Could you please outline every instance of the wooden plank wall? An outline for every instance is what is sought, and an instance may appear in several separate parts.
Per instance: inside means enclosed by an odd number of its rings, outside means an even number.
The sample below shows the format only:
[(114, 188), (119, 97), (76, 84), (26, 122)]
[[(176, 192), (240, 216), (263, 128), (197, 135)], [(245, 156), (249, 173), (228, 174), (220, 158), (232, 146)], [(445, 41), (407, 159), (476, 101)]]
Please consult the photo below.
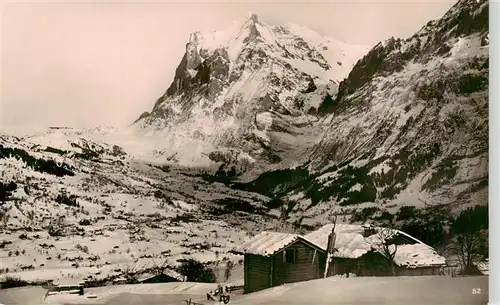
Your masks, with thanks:
[(341, 275), (345, 274), (354, 273), (360, 275), (361, 275), (362, 270), (361, 269), (361, 265), (357, 259), (334, 258), (329, 270), (329, 275)]
[[(349, 273), (353, 273), (359, 276), (392, 276), (393, 274), (391, 269), (387, 262), (386, 258), (377, 253), (368, 253), (357, 259), (350, 259), (334, 258), (334, 266), (330, 269), (329, 276), (336, 275), (341, 275)], [(408, 276), (431, 275), (439, 275), (440, 271), (439, 267), (404, 268), (403, 268), (395, 266), (395, 270), (396, 276)]]
[(244, 261), (244, 274), (245, 272), (244, 280), (244, 293), (248, 293), (257, 291), (271, 287), (270, 286), (271, 258), (267, 257), (249, 254), (245, 254)]
[(322, 253), (318, 253), (317, 255), (318, 255), (319, 275), (319, 278), (323, 278), (326, 266), (326, 254)]
[[(315, 249), (312, 248), (299, 241), (285, 249), (296, 249), (296, 263), (288, 263), (284, 262), (284, 250), (277, 253), (273, 256), (273, 285), (280, 285), (286, 283), (290, 283), (315, 279), (321, 277), (319, 265), (319, 261), (324, 259), (324, 255), (320, 255), (319, 251), (314, 255)], [(315, 261), (313, 263), (313, 256)]]
[(440, 273), (440, 267), (430, 267), (410, 268), (406, 268), (396, 267), (396, 272), (398, 276), (416, 276), (435, 275), (439, 275)]

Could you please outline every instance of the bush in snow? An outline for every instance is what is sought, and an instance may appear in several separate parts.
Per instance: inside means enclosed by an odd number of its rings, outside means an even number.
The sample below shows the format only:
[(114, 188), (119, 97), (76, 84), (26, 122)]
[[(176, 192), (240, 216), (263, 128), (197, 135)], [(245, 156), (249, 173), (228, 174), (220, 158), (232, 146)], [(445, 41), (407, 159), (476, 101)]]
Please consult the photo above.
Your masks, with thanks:
[(0, 288), (3, 289), (19, 287), (27, 286), (28, 284), (29, 283), (19, 278), (10, 276), (6, 276), (2, 282), (0, 282)]
[(216, 283), (216, 277), (212, 269), (209, 268), (202, 263), (196, 260), (191, 258), (191, 259), (182, 260), (180, 265), (177, 269), (178, 272), (186, 277), (188, 282), (195, 282), (212, 283)]
[(17, 184), (13, 182), (11, 182), (7, 184), (0, 182), (0, 203), (3, 204), (11, 199), (12, 193), (14, 191), (17, 189)]
[(88, 253), (89, 251), (88, 247), (87, 246), (83, 246), (80, 244), (78, 244), (74, 247), (77, 249), (85, 253)]
[(79, 207), (79, 205), (77, 201), (77, 196), (75, 195), (70, 195), (68, 196), (65, 192), (61, 192), (63, 193), (58, 194), (55, 200), (57, 203), (75, 207)]

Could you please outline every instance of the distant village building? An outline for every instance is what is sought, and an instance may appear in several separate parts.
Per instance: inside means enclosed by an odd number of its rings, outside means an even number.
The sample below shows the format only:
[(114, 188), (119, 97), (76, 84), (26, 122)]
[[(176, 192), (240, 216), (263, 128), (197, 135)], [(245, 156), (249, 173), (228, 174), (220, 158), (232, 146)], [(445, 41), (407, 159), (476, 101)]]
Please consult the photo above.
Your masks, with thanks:
[[(327, 269), (326, 276), (352, 274), (357, 276), (424, 275), (437, 275), (442, 273), (442, 269), (446, 264), (446, 260), (431, 247), (411, 236), (401, 231), (369, 226), (338, 224), (334, 227), (335, 237), (333, 241), (333, 258), (327, 267), (327, 253), (333, 224), (329, 224), (304, 236), (294, 234), (271, 232), (264, 231), (237, 248), (235, 252), (244, 255), (244, 293), (250, 293), (286, 283), (305, 281), (324, 277)], [(395, 251), (393, 261), (394, 266), (390, 267), (389, 260), (381, 249), (384, 244)], [(380, 232), (390, 230), (391, 234), (383, 239)]]
[(489, 275), (489, 260), (487, 259), (484, 261), (482, 261), (473, 263), (474, 267), (477, 269), (477, 273), (481, 275)]
[(84, 283), (82, 282), (68, 281), (64, 283), (59, 283), (52, 281), (50, 281), (47, 286), (47, 292), (46, 296), (58, 294), (78, 294), (83, 295), (84, 293)]
[(113, 283), (114, 285), (118, 285), (127, 284), (127, 279), (123, 277), (119, 277), (115, 279), (114, 278)]

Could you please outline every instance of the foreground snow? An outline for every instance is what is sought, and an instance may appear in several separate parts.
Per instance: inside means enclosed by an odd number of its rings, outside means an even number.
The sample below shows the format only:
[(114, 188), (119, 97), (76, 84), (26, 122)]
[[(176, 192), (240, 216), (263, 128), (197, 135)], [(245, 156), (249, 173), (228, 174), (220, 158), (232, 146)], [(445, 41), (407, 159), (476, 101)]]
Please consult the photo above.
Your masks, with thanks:
[[(488, 298), (488, 277), (461, 277), (457, 278), (420, 276), (422, 277), (384, 277), (332, 278), (289, 284), (242, 296), (233, 295), (229, 304), (247, 305), (252, 304), (392, 304), (396, 305), (405, 304), (456, 304), (478, 305), (487, 304)], [(0, 302), (12, 305), (19, 304), (28, 305), (51, 304), (130, 304), (134, 302), (144, 304), (181, 304), (183, 299), (190, 298), (204, 304), (210, 304), (203, 300), (205, 293), (213, 289), (216, 284), (186, 283), (168, 283), (158, 284), (126, 285), (86, 289), (86, 295), (95, 295), (97, 298), (87, 298), (76, 295), (52, 296), (43, 301), (43, 294), (36, 288), (9, 289), (0, 291)], [(479, 293), (473, 295), (472, 289)]]
[(152, 284), (124, 285), (96, 288), (94, 289), (86, 289), (86, 295), (92, 295), (96, 298), (87, 298), (76, 295), (62, 294), (60, 295), (50, 296), (45, 299), (45, 302), (49, 304), (85, 304), (106, 303), (114, 299), (119, 299), (119, 296), (125, 294), (130, 294), (147, 296), (168, 295), (172, 295), (181, 296), (181, 299), (188, 297), (197, 297), (204, 296), (208, 292), (214, 290), (217, 286), (216, 284), (194, 283), (165, 283), (163, 284)]
[[(478, 304), (487, 304), (488, 298), (488, 277), (471, 277), (457, 278), (420, 276), (422, 277), (370, 277), (348, 278), (329, 278), (280, 286), (244, 296), (230, 304), (352, 304), (457, 304), (466, 304), (471, 305)], [(481, 294), (472, 294), (472, 288), (481, 288)]]

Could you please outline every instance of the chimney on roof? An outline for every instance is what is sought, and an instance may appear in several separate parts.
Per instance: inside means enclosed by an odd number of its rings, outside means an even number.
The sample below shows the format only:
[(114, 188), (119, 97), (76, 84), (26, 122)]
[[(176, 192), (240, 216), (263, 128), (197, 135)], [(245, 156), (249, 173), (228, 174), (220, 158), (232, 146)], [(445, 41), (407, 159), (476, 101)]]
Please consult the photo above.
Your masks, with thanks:
[(376, 232), (375, 228), (372, 224), (368, 223), (364, 223), (362, 227), (363, 227), (363, 237), (367, 237), (375, 234)]

